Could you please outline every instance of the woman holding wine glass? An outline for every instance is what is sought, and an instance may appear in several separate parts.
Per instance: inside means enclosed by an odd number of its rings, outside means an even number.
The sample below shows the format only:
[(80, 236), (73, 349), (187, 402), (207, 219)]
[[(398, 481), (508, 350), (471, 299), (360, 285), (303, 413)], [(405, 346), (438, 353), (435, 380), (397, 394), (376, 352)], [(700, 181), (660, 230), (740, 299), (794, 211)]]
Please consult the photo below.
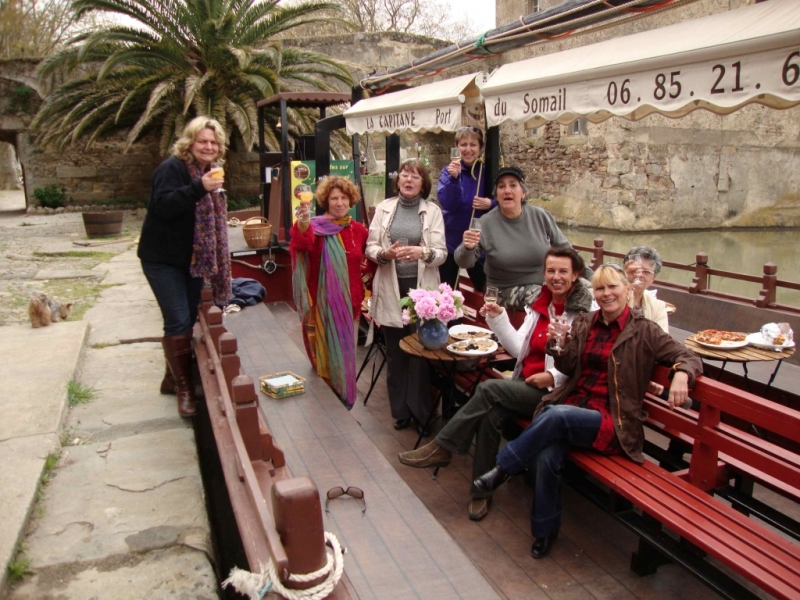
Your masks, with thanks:
[(211, 167), (224, 159), (228, 141), (224, 129), (218, 121), (202, 116), (191, 119), (171, 150), (171, 155), (154, 170), (151, 192), (137, 252), (144, 273), (160, 307), (164, 323), (162, 343), (167, 365), (161, 385), (161, 394), (177, 394), (179, 415), (187, 417), (195, 415), (196, 407), (192, 377), (192, 330), (196, 320), (201, 291), (205, 280), (210, 282), (216, 303), (221, 306), (227, 305), (231, 297), (230, 255), (228, 250), (226, 197), (223, 192), (224, 177)]
[(462, 241), (456, 250), (454, 256), (456, 263), (461, 267), (469, 269), (479, 262), (484, 254), (487, 285), (499, 288), (500, 294), (499, 305), (519, 310), (523, 310), (532, 303), (534, 295), (538, 295), (543, 281), (544, 255), (551, 246), (571, 247), (550, 213), (543, 209), (525, 203), (525, 174), (517, 167), (504, 167), (499, 170), (495, 179), (495, 196), (499, 210), (493, 210), (480, 219), (480, 230), (466, 229), (462, 235)]
[(409, 159), (401, 163), (395, 185), (398, 196), (387, 199), (378, 204), (370, 226), (366, 252), (368, 258), (378, 265), (373, 282), (370, 315), (382, 328), (386, 345), (388, 397), (396, 430), (408, 429), (415, 417), (421, 434), (433, 407), (427, 365), (422, 359), (410, 357), (399, 348), (400, 339), (413, 332), (413, 325), (404, 326), (399, 301), (413, 288), (437, 288), (439, 284), (438, 266), (446, 259), (445, 229), (441, 210), (436, 204), (427, 200), (431, 189), (431, 179), (425, 166), (419, 159)]
[[(682, 407), (688, 398), (688, 388), (703, 369), (700, 359), (640, 313), (629, 308), (627, 302), (630, 285), (622, 267), (614, 262), (599, 267), (592, 278), (595, 300), (601, 309), (575, 318), (565, 339), (562, 328), (549, 326), (547, 353), (554, 358), (555, 367), (566, 376), (566, 381), (542, 399), (531, 424), (497, 456), (497, 465), (473, 482), (477, 489), (489, 494), (515, 474), (535, 468), (534, 502), (531, 513), (531, 531), (534, 538), (531, 554), (536, 559), (547, 556), (559, 532), (561, 509), (561, 475), (567, 451), (572, 447), (593, 449), (604, 454), (622, 454), (639, 463), (643, 462), (642, 450), (644, 439), (642, 402), (656, 363), (670, 365), (672, 379), (668, 399), (670, 408)], [(565, 348), (557, 353), (554, 344), (559, 337)]]
[(347, 178), (330, 175), (317, 186), (317, 205), (327, 211), (322, 216), (311, 218), (311, 202), (313, 195), (309, 186), (303, 185), (297, 192), (301, 202), (297, 209), (297, 220), (290, 230), (290, 250), (293, 268), (293, 284), (295, 303), (302, 318), (304, 343), (312, 364), (320, 376), (328, 383), (348, 409), (352, 408), (357, 396), (355, 355), (356, 343), (354, 320), (360, 317), (364, 293), (362, 274), (367, 231), (363, 225), (351, 219), (349, 211), (360, 199), (359, 189)]
[[(466, 454), (470, 448), (473, 437), (476, 436), (473, 464), (473, 480), (493, 468), (500, 444), (503, 423), (515, 416), (530, 418), (544, 396), (566, 379), (555, 368), (553, 358), (545, 353), (550, 312), (570, 324), (579, 314), (592, 309), (592, 290), (577, 277), (584, 269), (584, 262), (573, 248), (550, 248), (545, 255), (545, 285), (526, 309), (526, 317), (519, 331), (511, 325), (507, 311), (497, 304), (497, 289), (489, 286), (484, 294), (485, 304), (481, 310), (488, 324), (506, 351), (518, 359), (511, 380), (488, 380), (480, 383), (472, 397), (449, 421), (432, 442), (416, 450), (399, 454), (399, 460), (404, 464), (419, 468), (447, 466), (454, 454)], [(480, 520), (488, 513), (492, 492), (479, 489), (473, 485), (468, 513), (470, 520)]]
[[(480, 129), (473, 127), (460, 127), (455, 134), (455, 147), (451, 148), (451, 162), (441, 170), (437, 188), (437, 198), (442, 210), (445, 226), (445, 232), (448, 255), (444, 263), (439, 268), (441, 281), (453, 287), (458, 274), (459, 268), (454, 259), (454, 252), (461, 243), (463, 232), (471, 226), (471, 217), (477, 219), (496, 206), (496, 202), (486, 197), (485, 166), (480, 158), (484, 148), (484, 134)], [(482, 260), (478, 259), (468, 270), (471, 280), (477, 291), (482, 291), (486, 281)]]

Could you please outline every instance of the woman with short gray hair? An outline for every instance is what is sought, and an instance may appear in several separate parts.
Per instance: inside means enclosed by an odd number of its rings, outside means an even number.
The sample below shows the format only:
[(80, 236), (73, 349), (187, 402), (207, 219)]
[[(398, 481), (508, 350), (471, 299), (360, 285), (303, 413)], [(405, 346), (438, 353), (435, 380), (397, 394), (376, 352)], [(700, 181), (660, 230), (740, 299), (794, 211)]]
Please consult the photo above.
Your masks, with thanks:
[(628, 279), (631, 283), (633, 292), (629, 299), (629, 306), (641, 308), (646, 318), (655, 322), (667, 333), (669, 333), (668, 318), (665, 302), (657, 299), (653, 293), (646, 291), (660, 271), (663, 265), (660, 253), (654, 248), (647, 246), (634, 246), (627, 253), (623, 261)]

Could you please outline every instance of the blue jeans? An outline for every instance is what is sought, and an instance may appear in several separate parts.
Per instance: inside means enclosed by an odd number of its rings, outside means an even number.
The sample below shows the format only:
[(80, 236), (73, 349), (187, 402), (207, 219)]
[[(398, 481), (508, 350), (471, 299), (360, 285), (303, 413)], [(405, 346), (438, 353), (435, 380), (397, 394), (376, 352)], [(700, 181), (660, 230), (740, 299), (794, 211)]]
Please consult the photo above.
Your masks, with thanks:
[(529, 467), (536, 469), (534, 501), (531, 513), (531, 532), (535, 539), (552, 535), (559, 529), (561, 513), (561, 475), (567, 451), (571, 446), (590, 447), (595, 439), (601, 423), (601, 415), (598, 411), (563, 405), (552, 405), (544, 408), (518, 438), (509, 443), (499, 455), (497, 462), (506, 473), (519, 474)]
[(187, 269), (164, 264), (141, 261), (143, 272), (155, 296), (161, 310), (164, 323), (164, 337), (190, 334), (196, 320), (204, 282), (203, 278), (192, 277)]

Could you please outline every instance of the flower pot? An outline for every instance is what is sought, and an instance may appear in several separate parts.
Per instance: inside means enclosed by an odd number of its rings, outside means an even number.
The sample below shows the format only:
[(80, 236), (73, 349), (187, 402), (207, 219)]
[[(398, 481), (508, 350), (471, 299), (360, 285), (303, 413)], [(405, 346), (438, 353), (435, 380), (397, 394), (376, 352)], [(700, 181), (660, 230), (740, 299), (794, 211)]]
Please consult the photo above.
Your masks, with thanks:
[(108, 237), (118, 235), (122, 232), (124, 211), (120, 210), (114, 211), (92, 212), (86, 212), (82, 213), (83, 221), (88, 238), (97, 238)]
[(420, 324), (417, 331), (419, 340), (423, 347), (430, 350), (437, 350), (446, 346), (449, 339), (449, 332), (446, 324), (434, 318), (433, 320), (423, 321)]

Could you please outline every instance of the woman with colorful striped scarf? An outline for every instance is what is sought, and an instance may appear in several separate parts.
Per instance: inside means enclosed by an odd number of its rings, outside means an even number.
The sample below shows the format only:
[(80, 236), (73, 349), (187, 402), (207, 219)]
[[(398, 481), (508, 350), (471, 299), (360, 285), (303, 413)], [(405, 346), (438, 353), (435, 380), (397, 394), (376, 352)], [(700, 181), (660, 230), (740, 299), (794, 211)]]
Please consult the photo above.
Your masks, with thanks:
[(360, 199), (358, 188), (346, 178), (331, 175), (318, 185), (316, 194), (317, 204), (327, 210), (323, 216), (311, 218), (311, 202), (302, 202), (298, 210), (298, 219), (291, 229), (290, 249), (292, 258), (294, 299), (303, 323), (303, 336), (309, 358), (319, 375), (326, 380), (348, 409), (352, 408), (357, 396), (355, 355), (356, 343), (354, 320), (360, 316), (364, 290), (361, 274), (363, 268), (367, 231), (363, 225), (351, 219), (349, 211)]

